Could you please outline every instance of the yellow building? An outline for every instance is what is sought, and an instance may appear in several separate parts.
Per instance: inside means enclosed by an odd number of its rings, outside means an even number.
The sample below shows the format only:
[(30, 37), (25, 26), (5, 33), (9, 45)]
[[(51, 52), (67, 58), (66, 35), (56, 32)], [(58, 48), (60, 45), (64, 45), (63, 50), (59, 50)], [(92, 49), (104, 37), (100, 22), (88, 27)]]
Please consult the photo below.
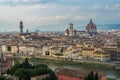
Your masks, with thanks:
[(73, 47), (74, 46), (69, 46), (67, 49), (67, 51), (72, 51)]
[(99, 49), (93, 48), (83, 48), (82, 51), (82, 55), (83, 59), (91, 60), (102, 61), (109, 61), (110, 59), (110, 53), (107, 53)]
[(82, 55), (83, 59), (88, 59), (86, 60), (90, 59), (93, 59), (93, 54), (95, 49), (93, 48), (83, 48), (82, 51)]
[(2, 45), (2, 52), (5, 53), (14, 53), (18, 51), (18, 47), (14, 45)]
[(101, 61), (109, 61), (110, 59), (110, 53), (106, 53), (102, 51), (95, 51), (93, 55), (94, 56), (94, 60)]
[(82, 44), (76, 44), (76, 47), (82, 48), (84, 45)]
[(18, 51), (18, 46), (14, 45), (12, 46), (11, 47), (11, 52), (13, 53), (17, 53)]
[(63, 52), (61, 52), (61, 47), (52, 47), (54, 46), (50, 47), (50, 56), (54, 56), (60, 54), (58, 55), (63, 56)]

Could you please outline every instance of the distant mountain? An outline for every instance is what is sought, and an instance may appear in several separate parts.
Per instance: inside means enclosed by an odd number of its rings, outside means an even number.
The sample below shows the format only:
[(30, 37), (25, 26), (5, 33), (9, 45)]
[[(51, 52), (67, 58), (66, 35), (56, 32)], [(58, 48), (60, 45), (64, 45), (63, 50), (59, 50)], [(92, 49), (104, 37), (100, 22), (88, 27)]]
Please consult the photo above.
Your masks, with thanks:
[[(42, 27), (38, 26), (39, 27), (35, 27), (29, 30), (34, 31), (38, 31), (36, 32), (41, 31), (65, 31), (66, 28), (63, 26), (64, 27), (54, 26), (55, 27), (49, 26), (40, 26)], [(100, 24), (96, 24), (97, 28), (97, 30), (114, 30), (112, 29), (116, 30), (120, 30), (120, 24), (102, 24), (104, 25)], [(86, 25), (81, 25), (77, 27), (75, 26), (74, 25), (74, 29), (79, 30), (85, 30), (86, 29)]]
[[(97, 26), (97, 30), (114, 30), (112, 29), (116, 30), (120, 30), (120, 24), (102, 24), (104, 25), (99, 24), (97, 25), (95, 26)], [(85, 30), (86, 28), (86, 26), (79, 26), (81, 27), (76, 27), (77, 30)]]
[(120, 24), (105, 24), (103, 25), (97, 25), (97, 29), (100, 30), (112, 30), (112, 29), (116, 30), (120, 30)]

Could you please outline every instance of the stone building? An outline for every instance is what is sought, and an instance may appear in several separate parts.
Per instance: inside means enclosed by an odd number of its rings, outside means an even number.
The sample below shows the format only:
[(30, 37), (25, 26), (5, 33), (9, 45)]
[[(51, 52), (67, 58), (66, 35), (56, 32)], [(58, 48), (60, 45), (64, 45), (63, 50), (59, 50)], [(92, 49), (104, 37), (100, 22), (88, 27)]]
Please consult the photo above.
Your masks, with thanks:
[(77, 30), (73, 30), (73, 23), (70, 23), (69, 26), (70, 27), (66, 29), (64, 33), (65, 36), (76, 36), (76, 34)]

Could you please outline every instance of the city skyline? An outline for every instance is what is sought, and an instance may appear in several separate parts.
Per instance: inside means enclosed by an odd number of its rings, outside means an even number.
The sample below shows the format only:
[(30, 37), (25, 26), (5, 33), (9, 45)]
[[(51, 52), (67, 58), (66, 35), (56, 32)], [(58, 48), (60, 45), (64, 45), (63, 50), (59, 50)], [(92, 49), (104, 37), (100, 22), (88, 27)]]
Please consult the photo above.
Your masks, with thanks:
[(28, 29), (32, 30), (33, 28), (38, 27), (42, 30), (40, 31), (49, 31), (54, 30), (52, 31), (58, 30), (62, 31), (66, 29), (68, 26), (68, 24), (72, 22), (73, 23), (75, 27), (79, 27), (81, 25), (87, 25), (88, 22), (91, 17), (95, 23), (96, 24), (107, 24), (111, 23), (115, 24), (119, 24), (120, 18), (120, 9), (119, 11), (120, 5), (120, 1), (118, 0), (98, 0), (100, 1), (92, 0), (53, 0), (14, 0), (0, 0), (0, 13), (1, 11), (0, 18), (0, 31), (19, 31), (19, 22), (22, 21), (23, 21), (24, 27), (24, 32), (27, 28)]

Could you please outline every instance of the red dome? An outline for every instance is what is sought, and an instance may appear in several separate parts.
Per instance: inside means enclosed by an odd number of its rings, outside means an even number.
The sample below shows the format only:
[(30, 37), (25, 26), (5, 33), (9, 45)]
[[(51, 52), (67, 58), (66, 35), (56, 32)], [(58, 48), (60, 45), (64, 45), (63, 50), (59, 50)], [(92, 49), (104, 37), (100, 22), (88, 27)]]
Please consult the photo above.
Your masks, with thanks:
[(87, 31), (96, 30), (97, 30), (96, 26), (92, 21), (92, 19), (89, 20), (91, 21), (87, 24), (86, 29)]

